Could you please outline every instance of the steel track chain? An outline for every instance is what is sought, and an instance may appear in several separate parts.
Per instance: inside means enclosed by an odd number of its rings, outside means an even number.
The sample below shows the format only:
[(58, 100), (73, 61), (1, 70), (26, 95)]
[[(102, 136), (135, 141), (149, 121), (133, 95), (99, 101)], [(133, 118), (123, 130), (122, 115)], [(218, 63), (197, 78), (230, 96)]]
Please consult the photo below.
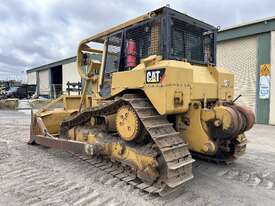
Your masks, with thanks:
[(148, 99), (138, 95), (129, 94), (122, 97), (133, 107), (140, 119), (143, 125), (157, 146), (161, 153), (164, 161), (162, 166), (165, 171), (161, 171), (167, 176), (165, 177), (161, 177), (163, 182), (165, 182), (169, 187), (174, 188), (193, 178), (192, 169), (192, 163), (194, 162), (189, 151), (188, 146), (180, 136), (180, 133), (175, 130), (172, 123), (169, 122), (166, 117), (159, 115), (158, 113)]
[(147, 184), (143, 182), (137, 177), (137, 173), (130, 169), (129, 166), (123, 165), (120, 162), (112, 161), (108, 158), (105, 158), (101, 156), (89, 156), (81, 155), (74, 153), (70, 152), (70, 154), (77, 157), (83, 161), (87, 162), (90, 165), (99, 169), (105, 173), (110, 175), (114, 178), (124, 182), (127, 184), (132, 185), (134, 188), (150, 194), (158, 194), (160, 190), (161, 189), (156, 187), (152, 184)]
[[(62, 122), (60, 132), (60, 138), (68, 138), (68, 130), (75, 126), (82, 125), (89, 121), (91, 117), (114, 114), (121, 105), (129, 104), (133, 107), (151, 138), (155, 143), (162, 156), (162, 164), (160, 165), (163, 175), (159, 180), (152, 185), (143, 182), (138, 178), (134, 181), (130, 181), (129, 183), (140, 189), (150, 193), (158, 193), (163, 196), (171, 192), (175, 188), (182, 185), (185, 182), (193, 178), (192, 169), (192, 164), (194, 161), (191, 156), (188, 147), (180, 136), (180, 134), (173, 129), (173, 124), (168, 122), (168, 120), (163, 116), (159, 115), (147, 98), (143, 96), (132, 94), (122, 96), (124, 97), (108, 102), (97, 107), (89, 108)], [(138, 179), (141, 183), (136, 183)]]

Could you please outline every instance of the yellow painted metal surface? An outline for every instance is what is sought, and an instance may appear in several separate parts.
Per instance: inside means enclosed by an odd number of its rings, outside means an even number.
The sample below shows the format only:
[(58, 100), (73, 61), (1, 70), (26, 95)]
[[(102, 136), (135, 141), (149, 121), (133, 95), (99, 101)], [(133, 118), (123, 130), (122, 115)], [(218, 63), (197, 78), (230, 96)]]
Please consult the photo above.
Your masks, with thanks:
[[(213, 157), (222, 151), (230, 153), (231, 139), (223, 139), (220, 134), (227, 135), (227, 131), (232, 132), (232, 138), (237, 138), (239, 144), (231, 150), (244, 151), (246, 144), (246, 138), (240, 134), (246, 126), (238, 127), (232, 123), (238, 113), (230, 110), (230, 105), (227, 109), (222, 104), (233, 99), (234, 93), (234, 76), (226, 70), (208, 65), (192, 65), (186, 61), (162, 60), (162, 56), (150, 55), (159, 50), (159, 37), (160, 27), (158, 23), (152, 25), (151, 34), (151, 44), (148, 57), (141, 59), (139, 64), (134, 68), (121, 68), (117, 61), (113, 62), (116, 69), (124, 69), (128, 71), (109, 71), (107, 66), (108, 42), (107, 36), (114, 32), (151, 18), (151, 15), (158, 15), (157, 10), (152, 13), (149, 13), (86, 39), (80, 43), (77, 53), (77, 67), (79, 74), (84, 81), (84, 87), (81, 96), (63, 96), (48, 105), (34, 115), (31, 135), (40, 133), (45, 136), (49, 133), (54, 137), (58, 137), (61, 124), (64, 120), (90, 107), (102, 106), (98, 111), (91, 111), (84, 112), (71, 122), (67, 122), (67, 128), (74, 126), (68, 131), (69, 139), (87, 143), (89, 154), (107, 156), (111, 159), (130, 166), (132, 170), (137, 172), (137, 176), (143, 180), (149, 179), (151, 183), (159, 177), (171, 176), (171, 183), (166, 182), (168, 186), (175, 187), (183, 181), (180, 177), (190, 172), (189, 178), (184, 178), (185, 181), (193, 177), (191, 173), (191, 164), (193, 160), (186, 162), (179, 161), (182, 157), (185, 161), (190, 154), (187, 149)], [(128, 93), (137, 93), (133, 98), (145, 98), (140, 91), (148, 98), (154, 107), (148, 106), (149, 102), (146, 98), (147, 105), (135, 103), (139, 106), (131, 106), (125, 102), (119, 101), (119, 108), (114, 101), (114, 107), (103, 108), (104, 103), (110, 103)], [(102, 60), (87, 62), (84, 53), (93, 53), (102, 54)], [(103, 50), (94, 49), (89, 46), (90, 42), (104, 43)], [(147, 112), (152, 116), (140, 115), (144, 125), (142, 124), (133, 108)], [(49, 110), (53, 105), (62, 102), (65, 108)], [(111, 97), (105, 98), (100, 94), (109, 95), (109, 86), (111, 86)], [(168, 139), (173, 140), (173, 135), (177, 135), (174, 139), (177, 143), (171, 145)], [(146, 126), (145, 119), (156, 118)], [(178, 136), (178, 132), (188, 145), (184, 144)], [(154, 108), (165, 117), (159, 118)], [(178, 159), (169, 160), (169, 164), (163, 164), (171, 158), (178, 157)], [(103, 88), (108, 85), (107, 93)], [(62, 129), (62, 136), (67, 134)], [(127, 102), (133, 105), (134, 100)], [(79, 118), (79, 125), (75, 124)], [(185, 169), (183, 165), (189, 164)], [(176, 126), (176, 132), (172, 126)], [(158, 138), (164, 140), (158, 142)], [(110, 135), (109, 131), (115, 132)]]
[(112, 157), (113, 157), (118, 160), (127, 161), (131, 162), (135, 167), (137, 169), (141, 171), (145, 170), (147, 168), (152, 170), (149, 172), (153, 174), (147, 174), (153, 177), (157, 175), (158, 177), (158, 173), (156, 169), (157, 163), (155, 159), (151, 156), (140, 153), (138, 153), (134, 150), (125, 146), (120, 143), (116, 143), (114, 144), (109, 144), (105, 145), (105, 151)]
[(142, 153), (120, 142), (103, 140), (101, 133), (95, 132), (94, 133), (92, 129), (77, 127), (79, 128), (72, 128), (69, 132), (70, 138), (73, 140), (82, 141), (86, 141), (90, 144), (100, 146), (101, 153), (109, 156), (110, 157), (125, 163), (140, 171), (144, 171), (148, 175), (151, 177), (155, 177), (160, 176), (156, 169), (158, 165), (155, 158), (151, 155)]
[(187, 114), (187, 117), (189, 121), (188, 126), (183, 128), (181, 127), (183, 123), (184, 120), (182, 120), (183, 116), (179, 115), (177, 117), (177, 129), (181, 134), (184, 139), (188, 144), (190, 150), (202, 153), (213, 154), (215, 153), (217, 148), (216, 147), (213, 141), (212, 141), (207, 133), (204, 128), (201, 121), (201, 116), (202, 110), (201, 106), (199, 102), (194, 102), (190, 107), (190, 109)]
[(127, 141), (131, 141), (136, 138), (139, 131), (138, 131), (140, 124), (139, 126), (140, 123), (136, 114), (131, 108), (130, 106), (126, 105), (124, 106), (123, 106), (117, 111), (116, 118), (116, 128), (121, 138)]
[(49, 132), (49, 133), (54, 134), (58, 134), (59, 132), (60, 126), (63, 120), (69, 117), (74, 113), (78, 111), (79, 110), (71, 110), (55, 109), (57, 110), (47, 111), (43, 112), (38, 115), (43, 121), (45, 125)]
[[(54, 100), (41, 109), (35, 113), (35, 117), (40, 117), (44, 123), (49, 133), (54, 134), (58, 134), (59, 132), (60, 126), (63, 120), (77, 113), (79, 108), (81, 96), (70, 96), (64, 95)], [(89, 108), (92, 104), (92, 100), (90, 96), (86, 96), (85, 99), (85, 106)], [(63, 103), (63, 108), (56, 108), (56, 105), (60, 103)], [(36, 125), (32, 125), (33, 128)], [(32, 129), (36, 130), (35, 128)]]
[(220, 106), (219, 107), (215, 107), (214, 109), (215, 113), (215, 118), (221, 121), (222, 122), (222, 126), (224, 130), (226, 130), (230, 128), (232, 124), (232, 119), (230, 113), (224, 108), (226, 107)]
[[(113, 74), (112, 83), (112, 95), (116, 95), (125, 90), (132, 89), (138, 89), (143, 90), (154, 106), (160, 114), (174, 114), (187, 112), (189, 108), (189, 104), (193, 101), (204, 100), (205, 98), (208, 100), (232, 100), (233, 96), (234, 76), (230, 73), (221, 68), (216, 68), (212, 67), (192, 65), (186, 62), (170, 60), (165, 60), (161, 61), (155, 61), (153, 65), (147, 67), (142, 63), (132, 70), (131, 71), (119, 72)], [(161, 83), (150, 84), (146, 84), (146, 71), (156, 69), (165, 69), (165, 75)], [(179, 98), (178, 96), (182, 96), (181, 105), (175, 100)]]

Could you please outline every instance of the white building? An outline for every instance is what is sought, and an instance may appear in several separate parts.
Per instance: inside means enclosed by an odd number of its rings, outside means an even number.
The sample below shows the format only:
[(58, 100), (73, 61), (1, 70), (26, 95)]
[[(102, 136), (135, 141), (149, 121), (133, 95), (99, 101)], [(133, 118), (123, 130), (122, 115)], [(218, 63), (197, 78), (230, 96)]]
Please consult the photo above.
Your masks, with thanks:
[(223, 29), (219, 31), (217, 39), (218, 40), (217, 47), (217, 65), (225, 68), (231, 71), (235, 74), (235, 96), (241, 94), (242, 96), (238, 101), (238, 103), (250, 106), (254, 111), (256, 115), (256, 122), (264, 124), (275, 124), (275, 17), (274, 17), (264, 19), (247, 23)]
[(69, 58), (58, 61), (48, 64), (37, 67), (27, 70), (27, 80), (28, 84), (36, 84), (37, 86), (37, 93), (42, 96), (51, 96), (54, 94), (59, 95), (57, 94), (65, 93), (66, 91), (67, 86), (67, 82), (80, 82), (81, 80), (76, 68), (76, 57), (73, 57)]

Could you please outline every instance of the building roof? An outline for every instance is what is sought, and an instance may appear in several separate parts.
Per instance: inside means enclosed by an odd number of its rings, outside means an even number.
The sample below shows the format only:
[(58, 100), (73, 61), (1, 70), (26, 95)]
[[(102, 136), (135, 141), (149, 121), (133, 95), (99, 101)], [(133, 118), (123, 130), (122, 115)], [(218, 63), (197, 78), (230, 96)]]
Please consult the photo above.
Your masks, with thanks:
[[(71, 57), (60, 60), (47, 64), (36, 67), (31, 68), (26, 71), (28, 73), (40, 71), (48, 69), (54, 67), (62, 65), (67, 64), (74, 62), (76, 62), (76, 56), (72, 56), (74, 57)], [(97, 60), (101, 60), (101, 56), (100, 54), (92, 53), (92, 58)]]
[(269, 32), (275, 30), (275, 16), (271, 17), (270, 17), (249, 22), (240, 24), (233, 26), (227, 27), (223, 29), (219, 30), (217, 38), (218, 41), (223, 41), (232, 39), (237, 38), (254, 35), (262, 33)]
[(65, 64), (71, 63), (76, 61), (76, 56), (72, 56), (74, 57), (67, 58), (57, 61), (47, 64), (36, 67), (34, 67), (30, 69), (29, 69), (25, 72), (29, 73), (43, 70), (54, 67)]
[(271, 16), (273, 17), (268, 17), (260, 19), (247, 22), (238, 24), (236, 25), (231, 26), (223, 28), (219, 31), (222, 31), (220, 32), (233, 29), (240, 27), (246, 26), (259, 23), (267, 21), (274, 20), (275, 18), (275, 16)]

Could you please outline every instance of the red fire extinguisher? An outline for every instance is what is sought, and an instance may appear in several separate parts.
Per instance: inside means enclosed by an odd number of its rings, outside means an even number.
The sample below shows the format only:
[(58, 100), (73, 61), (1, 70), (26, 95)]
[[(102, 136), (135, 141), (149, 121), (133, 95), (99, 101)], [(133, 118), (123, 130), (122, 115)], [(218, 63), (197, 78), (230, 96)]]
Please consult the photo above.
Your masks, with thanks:
[(128, 68), (132, 68), (136, 66), (136, 42), (133, 40), (131, 39), (127, 41), (127, 66)]

